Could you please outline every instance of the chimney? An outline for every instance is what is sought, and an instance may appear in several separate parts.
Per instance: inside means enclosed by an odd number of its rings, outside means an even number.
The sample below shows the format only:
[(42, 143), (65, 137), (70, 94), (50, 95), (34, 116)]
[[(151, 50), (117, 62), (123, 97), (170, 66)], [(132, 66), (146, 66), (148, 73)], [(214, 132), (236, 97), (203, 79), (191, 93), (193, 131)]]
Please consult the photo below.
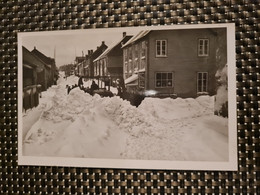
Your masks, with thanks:
[(93, 54), (93, 50), (90, 50), (90, 54)]
[(126, 32), (123, 32), (123, 39), (126, 35)]
[(102, 41), (102, 45), (105, 45), (105, 41)]
[(36, 49), (36, 46), (34, 46), (34, 49)]

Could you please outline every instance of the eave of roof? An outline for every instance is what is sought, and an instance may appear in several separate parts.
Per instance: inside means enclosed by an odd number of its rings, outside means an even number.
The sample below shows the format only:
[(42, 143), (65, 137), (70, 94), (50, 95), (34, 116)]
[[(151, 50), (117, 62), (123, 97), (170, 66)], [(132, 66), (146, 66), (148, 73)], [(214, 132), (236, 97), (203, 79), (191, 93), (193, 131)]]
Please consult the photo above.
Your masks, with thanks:
[[(95, 59), (92, 61), (95, 62), (103, 58), (108, 54), (116, 47), (124, 41), (124, 39), (128, 38), (133, 36), (126, 36), (124, 37), (120, 40), (120, 41), (113, 45), (109, 47), (99, 56)], [(128, 39), (130, 40), (132, 38)]]
[(133, 75), (126, 79), (125, 80), (125, 84), (129, 84), (132, 83), (132, 82), (137, 80), (138, 78), (138, 74), (133, 74)]
[(129, 45), (134, 43), (144, 37), (149, 34), (151, 30), (143, 30), (145, 31), (141, 31), (136, 35), (134, 36), (121, 47), (123, 48)]
[(50, 68), (52, 67), (48, 65), (43, 61), (38, 56), (31, 52), (26, 48), (23, 45), (23, 63), (27, 63), (25, 64), (36, 67), (40, 66), (44, 66)]
[(39, 51), (35, 48), (30, 52), (32, 53), (40, 59), (47, 64), (54, 64), (55, 62), (56, 61), (52, 58), (48, 57)]

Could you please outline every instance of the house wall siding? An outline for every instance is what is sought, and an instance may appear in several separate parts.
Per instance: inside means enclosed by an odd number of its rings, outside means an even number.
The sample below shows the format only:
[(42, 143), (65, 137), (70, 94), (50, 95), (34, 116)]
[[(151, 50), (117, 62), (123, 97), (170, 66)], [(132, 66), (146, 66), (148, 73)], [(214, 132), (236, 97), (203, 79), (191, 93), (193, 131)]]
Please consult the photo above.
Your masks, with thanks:
[[(220, 47), (217, 42), (217, 36), (225, 36), (225, 29), (200, 29), (196, 30), (176, 30), (154, 31), (149, 34), (149, 52), (148, 56), (149, 60), (149, 64), (147, 68), (150, 71), (147, 74), (147, 89), (153, 89), (161, 93), (174, 93), (181, 97), (193, 97), (197, 96), (197, 72), (208, 72), (208, 91), (211, 96), (215, 93), (215, 75), (217, 67), (216, 60), (216, 52), (218, 47)], [(155, 88), (155, 72), (174, 72), (173, 88)], [(209, 39), (209, 56), (203, 57), (198, 56), (198, 40), (201, 38), (205, 38)], [(156, 57), (156, 40), (167, 40), (167, 57)], [(225, 56), (226, 49), (222, 47), (223, 51), (220, 51), (221, 55)], [(225, 59), (220, 63), (226, 63), (226, 59)]]
[(109, 66), (107, 66), (108, 68), (113, 67), (122, 67), (123, 61), (123, 57), (122, 55), (120, 56), (110, 56), (106, 59), (108, 59), (107, 63), (108, 61), (107, 65)]

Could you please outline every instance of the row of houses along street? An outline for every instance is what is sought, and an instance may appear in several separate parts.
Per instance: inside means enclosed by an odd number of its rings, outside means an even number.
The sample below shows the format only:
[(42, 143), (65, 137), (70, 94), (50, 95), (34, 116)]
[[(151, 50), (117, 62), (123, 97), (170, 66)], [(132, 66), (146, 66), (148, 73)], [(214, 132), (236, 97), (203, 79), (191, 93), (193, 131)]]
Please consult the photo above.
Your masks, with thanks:
[(35, 107), (39, 104), (39, 96), (42, 91), (46, 91), (49, 87), (55, 84), (56, 84), (58, 77), (58, 70), (56, 66), (55, 59), (53, 58), (48, 57), (39, 51), (38, 51), (36, 47), (31, 51), (24, 47), (22, 47), (23, 57), (23, 109), (26, 110)]
[[(116, 87), (120, 84), (122, 88), (121, 92), (143, 96), (194, 98), (200, 95), (215, 95), (220, 84), (217, 82), (216, 73), (222, 71), (227, 64), (227, 51), (226, 28), (208, 28), (204, 29), (190, 29), (142, 30), (134, 36), (123, 31), (122, 36), (114, 45), (107, 47), (105, 40), (105, 36), (100, 42), (95, 50), (88, 50), (87, 54), (75, 58), (75, 63), (59, 67), (59, 70), (65, 72), (66, 77), (72, 74), (87, 79), (98, 79), (99, 88), (109, 90), (111, 86)], [(37, 105), (37, 91), (44, 91), (50, 86), (56, 83), (58, 76), (58, 72), (54, 59), (46, 56), (35, 48), (31, 52), (23, 46), (24, 92), (24, 110)]]
[(134, 36), (128, 35), (125, 31), (120, 39), (119, 38), (117, 43), (110, 47), (106, 46), (105, 41), (102, 41), (95, 51), (89, 50), (87, 55), (76, 57), (72, 72), (79, 76), (94, 78), (99, 78), (102, 80), (109, 79), (109, 85), (115, 86), (117, 78), (123, 80), (126, 91), (131, 94), (142, 94), (146, 96), (171, 97), (194, 98), (200, 95), (215, 95), (218, 87), (221, 84), (217, 82), (216, 73), (224, 69), (227, 64), (226, 28), (208, 28), (208, 29), (172, 30), (145, 30), (141, 31)]

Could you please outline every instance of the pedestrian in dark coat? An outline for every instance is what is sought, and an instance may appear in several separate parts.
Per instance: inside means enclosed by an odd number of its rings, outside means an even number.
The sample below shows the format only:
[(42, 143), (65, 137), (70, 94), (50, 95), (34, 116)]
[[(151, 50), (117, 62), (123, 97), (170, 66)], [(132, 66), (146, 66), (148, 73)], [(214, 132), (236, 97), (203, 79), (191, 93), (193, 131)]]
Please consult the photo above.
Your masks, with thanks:
[(99, 86), (94, 82), (96, 81), (92, 81), (92, 84), (90, 89), (91, 93), (92, 96), (94, 91), (94, 90), (98, 90), (99, 88)]
[(83, 77), (81, 76), (78, 81), (78, 87), (81, 89), (83, 89)]

